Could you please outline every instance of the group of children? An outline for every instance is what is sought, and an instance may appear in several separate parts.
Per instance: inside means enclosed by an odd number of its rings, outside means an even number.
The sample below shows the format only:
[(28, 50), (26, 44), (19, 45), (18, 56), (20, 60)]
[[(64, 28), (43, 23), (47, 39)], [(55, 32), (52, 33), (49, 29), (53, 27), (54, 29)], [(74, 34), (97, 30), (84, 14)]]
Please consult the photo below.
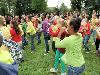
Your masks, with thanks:
[[(31, 53), (34, 53), (36, 50), (34, 43), (35, 39), (34, 41), (35, 36), (37, 39), (37, 45), (40, 45), (41, 43), (41, 34), (43, 34), (44, 38), (45, 45), (46, 49), (44, 55), (46, 55), (48, 54), (50, 50), (49, 47), (49, 43), (48, 43), (51, 38), (53, 39), (52, 44), (52, 50), (54, 51), (55, 55), (55, 59), (53, 68), (50, 69), (50, 72), (57, 73), (58, 69), (58, 65), (60, 62), (61, 66), (61, 75), (66, 75), (66, 68), (68, 68), (68, 75), (81, 75), (85, 68), (85, 61), (83, 55), (81, 51), (82, 50), (82, 46), (84, 46), (86, 53), (89, 53), (91, 50), (89, 46), (88, 47), (90, 36), (93, 36), (93, 44), (97, 45), (96, 46), (96, 51), (97, 55), (100, 56), (100, 17), (97, 16), (95, 10), (92, 15), (92, 19), (90, 19), (90, 16), (84, 12), (82, 14), (72, 13), (68, 13), (64, 15), (60, 15), (58, 11), (56, 14), (50, 13), (52, 14), (42, 14), (31, 16), (33, 15), (26, 15), (28, 16), (22, 15), (21, 17), (17, 16), (13, 17), (15, 18), (7, 17), (9, 18), (1, 16), (0, 17), (0, 74), (5, 75), (17, 75), (18, 73), (18, 63), (24, 61), (23, 57), (23, 51), (28, 43), (29, 42), (31, 42)], [(28, 42), (28, 38), (30, 38), (30, 39)], [(11, 67), (9, 68), (6, 67)], [(3, 58), (5, 59), (2, 59)]]

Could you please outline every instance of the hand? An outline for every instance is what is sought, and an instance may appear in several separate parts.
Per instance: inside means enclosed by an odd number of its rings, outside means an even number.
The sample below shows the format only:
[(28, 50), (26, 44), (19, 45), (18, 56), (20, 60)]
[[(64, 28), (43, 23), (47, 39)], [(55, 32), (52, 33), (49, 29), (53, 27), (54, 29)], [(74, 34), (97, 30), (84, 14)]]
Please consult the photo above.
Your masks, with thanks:
[(57, 37), (60, 38), (61, 38), (61, 34), (64, 32), (65, 28), (62, 27), (61, 26), (60, 31)]

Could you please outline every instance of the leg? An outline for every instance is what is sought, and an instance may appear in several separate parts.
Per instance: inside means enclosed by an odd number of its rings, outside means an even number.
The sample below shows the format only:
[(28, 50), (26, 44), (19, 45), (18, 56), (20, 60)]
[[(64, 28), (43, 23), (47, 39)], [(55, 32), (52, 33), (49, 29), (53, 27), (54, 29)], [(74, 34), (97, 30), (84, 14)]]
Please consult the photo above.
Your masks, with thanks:
[(57, 49), (55, 47), (55, 41), (53, 41), (52, 44), (52, 49), (56, 55), (56, 51)]
[(60, 51), (60, 57), (61, 69), (61, 73), (66, 73), (66, 67), (65, 63), (61, 60), (61, 58), (63, 55)]
[(40, 32), (37, 32), (37, 36), (38, 44), (42, 43), (41, 42), (40, 38), (41, 34)]
[(88, 41), (90, 37), (89, 35), (85, 35), (83, 42), (85, 49), (87, 49), (89, 51)]
[(31, 50), (34, 51), (35, 50), (34, 43), (34, 35), (30, 35), (31, 41)]
[(22, 48), (23, 50), (26, 44), (26, 40), (25, 36), (26, 38), (26, 34), (25, 32), (22, 36)]
[(96, 30), (93, 30), (93, 40), (95, 44), (96, 41)]
[(54, 67), (57, 71), (59, 62), (60, 53), (57, 49), (56, 52), (54, 65)]
[(46, 47), (46, 53), (48, 53), (49, 49), (48, 39), (47, 34), (48, 33), (44, 32), (44, 39)]
[(100, 56), (100, 50), (99, 43), (100, 45), (100, 40), (96, 39), (95, 46), (96, 44), (96, 52), (97, 56)]
[(80, 66), (82, 67), (76, 67), (68, 66), (68, 75), (80, 75), (84, 72), (85, 66), (85, 65)]

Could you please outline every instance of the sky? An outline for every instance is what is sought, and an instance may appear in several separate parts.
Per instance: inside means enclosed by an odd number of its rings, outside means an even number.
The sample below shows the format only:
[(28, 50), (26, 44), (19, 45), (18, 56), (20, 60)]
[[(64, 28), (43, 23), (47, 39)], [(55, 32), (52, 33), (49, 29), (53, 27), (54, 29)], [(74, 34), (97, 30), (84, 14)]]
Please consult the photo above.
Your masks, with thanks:
[(70, 0), (48, 0), (47, 5), (48, 3), (48, 7), (56, 7), (58, 5), (59, 6), (63, 3), (69, 8), (71, 8), (70, 3), (71, 3)]

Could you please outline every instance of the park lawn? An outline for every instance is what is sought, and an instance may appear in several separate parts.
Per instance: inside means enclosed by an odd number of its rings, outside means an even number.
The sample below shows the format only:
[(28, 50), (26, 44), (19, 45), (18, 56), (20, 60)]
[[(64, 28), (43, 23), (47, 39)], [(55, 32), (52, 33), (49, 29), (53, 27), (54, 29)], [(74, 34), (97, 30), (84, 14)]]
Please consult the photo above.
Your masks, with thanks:
[[(41, 45), (38, 46), (37, 44), (37, 40), (35, 38), (35, 43), (36, 51), (35, 53), (31, 53), (30, 47), (30, 43), (26, 48), (24, 51), (24, 57), (25, 61), (19, 65), (19, 74), (17, 75), (58, 75), (62, 74), (60, 73), (61, 71), (59, 68), (59, 70), (57, 74), (53, 74), (49, 72), (50, 69), (53, 65), (54, 60), (54, 56), (55, 56), (52, 50), (51, 50), (51, 46), (50, 49), (51, 51), (50, 52), (48, 55), (44, 56), (45, 47), (43, 38), (42, 36), (42, 41)], [(95, 53), (95, 46), (90, 45), (91, 49), (91, 53), (87, 54), (86, 54), (84, 50), (82, 51), (85, 58), (86, 64), (86, 69), (84, 73), (81, 75), (100, 75), (100, 57), (97, 57)], [(91, 39), (90, 42), (91, 44)], [(60, 64), (59, 67), (60, 68)]]

